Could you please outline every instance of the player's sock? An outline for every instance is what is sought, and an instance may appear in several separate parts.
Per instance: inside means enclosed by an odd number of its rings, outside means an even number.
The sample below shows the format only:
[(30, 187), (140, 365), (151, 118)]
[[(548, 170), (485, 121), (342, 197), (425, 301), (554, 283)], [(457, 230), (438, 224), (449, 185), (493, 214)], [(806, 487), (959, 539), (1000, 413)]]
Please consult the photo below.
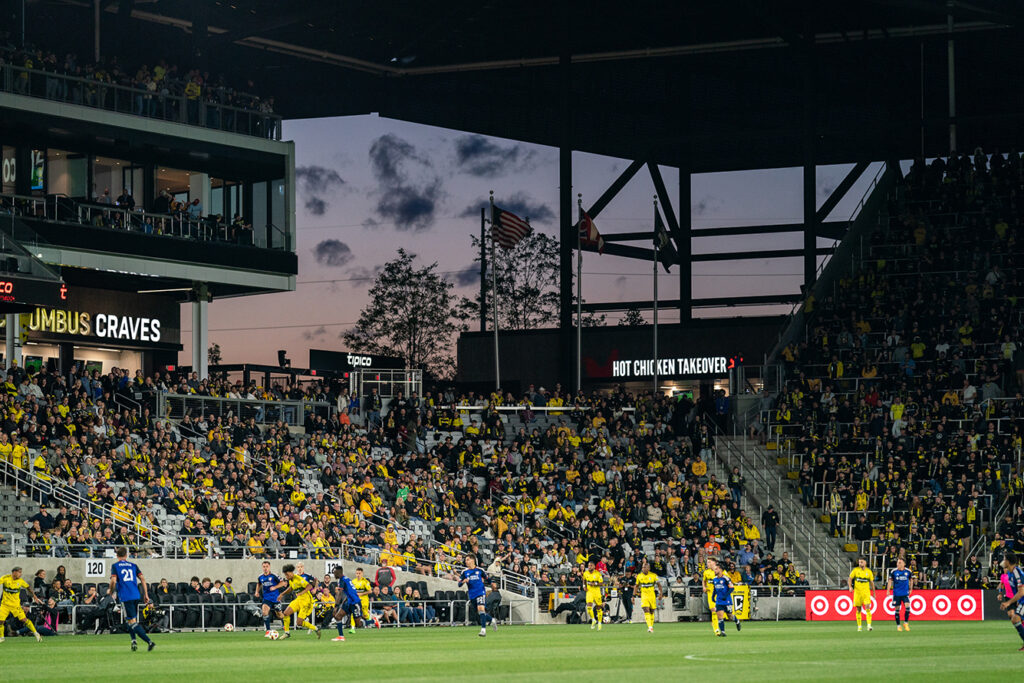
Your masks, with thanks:
[(3, 638), (4, 636), (4, 628), (5, 628), (3, 623), (0, 623), (0, 638)]
[(339, 636), (344, 636), (344, 625), (343, 621), (338, 620), (340, 621), (337, 621), (336, 626)]
[(136, 623), (133, 630), (144, 642), (148, 643), (152, 642), (148, 636), (146, 632), (140, 623)]
[(310, 621), (304, 621), (302, 625), (305, 628), (311, 631), (317, 631), (317, 627)]
[(867, 623), (867, 625), (870, 629), (872, 622), (872, 615), (870, 611), (871, 610), (866, 609), (865, 612), (866, 619)]
[(899, 628), (901, 622), (900, 615), (900, 611), (896, 610), (894, 615), (895, 621), (895, 622)]
[(645, 620), (649, 628), (653, 628), (654, 622), (654, 615), (650, 613), (645, 613)]
[(713, 628), (713, 631), (717, 633), (719, 630), (719, 621), (718, 617), (716, 613), (712, 612), (711, 617), (712, 624)]
[(595, 611), (596, 620), (600, 623), (603, 622), (603, 609), (598, 608)]
[(282, 620), (282, 626), (284, 633), (289, 633), (290, 629), (290, 623), (291, 617), (283, 617)]
[(355, 629), (356, 625), (356, 620), (354, 614), (350, 616), (350, 620), (351, 628)]
[(911, 613), (909, 605), (907, 605), (904, 611), (904, 614), (903, 621), (909, 624), (909, 622), (911, 618)]
[(270, 631), (271, 629), (271, 618), (268, 616), (263, 618), (263, 621), (265, 625), (265, 631)]
[(860, 610), (859, 609), (855, 609), (856, 622), (859, 628), (861, 627), (862, 619), (862, 615)]
[(478, 614), (480, 624), (482, 628), (486, 629), (487, 623), (487, 615), (484, 611)]
[(33, 633), (37, 633), (37, 630), (35, 625), (32, 621), (31, 619), (26, 619), (24, 623), (27, 628)]
[(594, 611), (592, 607), (588, 606), (586, 609), (590, 623), (594, 621)]
[(1024, 640), (1024, 622), (1018, 623), (1015, 627), (1022, 640)]

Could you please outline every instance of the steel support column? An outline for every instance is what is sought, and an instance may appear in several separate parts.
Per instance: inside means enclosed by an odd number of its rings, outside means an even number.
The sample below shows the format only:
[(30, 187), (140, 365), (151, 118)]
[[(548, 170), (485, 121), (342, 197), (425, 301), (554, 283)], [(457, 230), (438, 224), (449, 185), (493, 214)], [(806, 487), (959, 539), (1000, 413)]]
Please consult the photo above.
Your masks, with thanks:
[(679, 304), (680, 322), (689, 322), (692, 318), (692, 256), (691, 175), (687, 159), (681, 159), (679, 164), (678, 197), (678, 217), (680, 237), (678, 248), (679, 280)]
[(566, 386), (575, 386), (575, 371), (573, 313), (573, 256), (577, 241), (573, 219), (571, 118), (572, 114), (571, 81), (571, 56), (566, 41), (559, 62), (561, 93), (561, 123), (559, 153), (559, 200), (560, 244), (559, 257), (560, 341), (562, 377)]
[(815, 130), (816, 111), (814, 87), (814, 64), (812, 50), (807, 47), (803, 61), (803, 150), (804, 154), (803, 175), (803, 219), (804, 223), (803, 242), (804, 278), (805, 294), (808, 294), (816, 279), (817, 264), (816, 243), (819, 219), (818, 219), (816, 201), (816, 175)]

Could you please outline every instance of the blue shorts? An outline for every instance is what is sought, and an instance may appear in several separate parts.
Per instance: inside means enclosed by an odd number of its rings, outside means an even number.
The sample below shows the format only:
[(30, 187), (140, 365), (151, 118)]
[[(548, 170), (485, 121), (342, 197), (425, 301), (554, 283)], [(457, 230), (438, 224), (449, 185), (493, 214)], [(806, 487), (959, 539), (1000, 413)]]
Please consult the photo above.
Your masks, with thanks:
[(910, 598), (909, 595), (904, 595), (900, 596), (894, 595), (893, 598), (893, 604), (895, 609), (898, 609), (901, 604), (906, 604), (909, 610), (911, 606)]
[(347, 598), (338, 604), (338, 609), (345, 612), (348, 615), (362, 616), (362, 605), (361, 601), (357, 599), (354, 602), (351, 598)]
[(122, 605), (125, 621), (131, 621), (138, 619), (139, 600), (131, 600), (127, 601), (123, 601)]
[(278, 601), (275, 597), (275, 599), (262, 599), (262, 605), (268, 606), (272, 610), (278, 610)]
[(1020, 599), (1016, 604), (1014, 608), (1015, 613), (1024, 621), (1024, 599)]
[(470, 597), (469, 602), (479, 607), (485, 607), (485, 603), (486, 599), (484, 595), (474, 597)]
[(731, 603), (720, 603), (716, 602), (715, 607), (715, 611), (732, 612), (733, 607)]

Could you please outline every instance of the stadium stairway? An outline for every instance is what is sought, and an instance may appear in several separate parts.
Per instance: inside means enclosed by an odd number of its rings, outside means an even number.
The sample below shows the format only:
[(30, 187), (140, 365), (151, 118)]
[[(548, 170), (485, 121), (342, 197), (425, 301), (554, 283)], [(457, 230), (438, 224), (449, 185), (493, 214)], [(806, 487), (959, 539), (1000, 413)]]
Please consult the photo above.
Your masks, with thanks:
[[(811, 571), (809, 577), (813, 584), (842, 585), (849, 572), (854, 555), (844, 551), (842, 539), (830, 537), (826, 524), (820, 522), (818, 508), (806, 508), (801, 500), (797, 479), (792, 478), (787, 461), (745, 437), (719, 436), (717, 443), (717, 456), (728, 472), (736, 465), (746, 480), (744, 495), (749, 497), (746, 511), (762, 513), (770, 505), (774, 505), (780, 517), (776, 546), (789, 550), (792, 559), (806, 559)], [(757, 521), (763, 538), (765, 534), (759, 513)]]
[(25, 530), (24, 523), (34, 514), (38, 511), (38, 505), (27, 498), (19, 497), (15, 488), (8, 486), (0, 486), (0, 556), (10, 556), (17, 548), (10, 548), (16, 534), (20, 536)]

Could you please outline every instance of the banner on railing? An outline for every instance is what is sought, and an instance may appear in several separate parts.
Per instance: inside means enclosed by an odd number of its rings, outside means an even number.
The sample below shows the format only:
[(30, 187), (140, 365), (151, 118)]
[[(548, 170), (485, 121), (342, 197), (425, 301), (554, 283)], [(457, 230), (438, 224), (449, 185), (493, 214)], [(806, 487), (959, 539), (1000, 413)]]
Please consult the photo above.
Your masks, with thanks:
[[(917, 590), (912, 593), (910, 601), (913, 621), (971, 621), (984, 619), (983, 590)], [(840, 590), (808, 590), (805, 596), (805, 616), (808, 621), (842, 621), (854, 619), (853, 595), (848, 591)], [(872, 600), (870, 611), (875, 618), (891, 618), (895, 614), (891, 592), (879, 591)]]

